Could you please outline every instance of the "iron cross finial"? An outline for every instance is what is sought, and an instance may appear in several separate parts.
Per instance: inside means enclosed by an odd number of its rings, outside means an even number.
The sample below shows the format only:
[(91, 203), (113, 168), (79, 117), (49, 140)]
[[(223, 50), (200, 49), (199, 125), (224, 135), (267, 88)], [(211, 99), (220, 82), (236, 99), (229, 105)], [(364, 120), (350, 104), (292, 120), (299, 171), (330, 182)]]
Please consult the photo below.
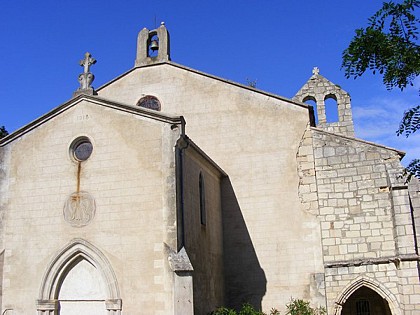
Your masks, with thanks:
[(88, 52), (85, 53), (85, 58), (81, 60), (80, 61), (80, 65), (84, 67), (84, 73), (86, 74), (90, 72), (90, 67), (91, 65), (96, 63), (96, 59), (92, 58), (90, 53)]

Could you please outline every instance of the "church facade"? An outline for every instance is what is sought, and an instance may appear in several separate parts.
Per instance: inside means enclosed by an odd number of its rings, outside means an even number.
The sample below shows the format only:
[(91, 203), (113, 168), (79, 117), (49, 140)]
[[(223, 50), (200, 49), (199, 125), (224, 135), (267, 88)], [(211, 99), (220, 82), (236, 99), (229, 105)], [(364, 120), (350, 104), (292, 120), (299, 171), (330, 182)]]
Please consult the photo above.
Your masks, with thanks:
[[(420, 314), (420, 261), (419, 252), (420, 224), (420, 186), (416, 179), (406, 182), (400, 162), (404, 152), (355, 138), (349, 94), (322, 76), (316, 68), (307, 83), (290, 99), (219, 78), (178, 64), (170, 60), (169, 33), (163, 24), (155, 30), (144, 29), (139, 33), (134, 67), (96, 90), (92, 88), (93, 75), (89, 69), (96, 61), (87, 53), (81, 63), (85, 71), (79, 76), (80, 87), (69, 100), (27, 125), (0, 140), (0, 242), (1, 314), (74, 315), (78, 314), (111, 315), (150, 314), (205, 315), (222, 305), (237, 308), (247, 302), (266, 312), (275, 307), (283, 311), (291, 297), (309, 300), (313, 305), (326, 306), (329, 315), (369, 314), (408, 315)], [(338, 122), (327, 123), (325, 102), (329, 99), (337, 102)], [(312, 106), (305, 104), (309, 99), (316, 103), (317, 122)]]

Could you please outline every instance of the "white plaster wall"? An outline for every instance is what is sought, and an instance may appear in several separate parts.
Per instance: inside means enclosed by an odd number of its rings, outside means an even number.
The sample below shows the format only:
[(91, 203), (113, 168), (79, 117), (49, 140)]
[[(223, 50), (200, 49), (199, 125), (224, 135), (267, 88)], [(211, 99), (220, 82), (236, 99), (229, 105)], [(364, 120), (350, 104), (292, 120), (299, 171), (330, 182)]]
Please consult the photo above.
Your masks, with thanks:
[(292, 297), (311, 299), (310, 279), (313, 273), (323, 272), (320, 239), (319, 225), (315, 216), (301, 210), (298, 194), (298, 181), (296, 159), (299, 144), (309, 120), (307, 109), (292, 103), (217, 80), (170, 65), (165, 64), (137, 69), (98, 91), (99, 96), (113, 100), (134, 105), (143, 96), (149, 94), (158, 97), (162, 104), (162, 112), (184, 116), (186, 120), (186, 132), (229, 176), (259, 262), (267, 280), (262, 302), (265, 311), (269, 311), (271, 307), (282, 308)]
[[(34, 314), (42, 278), (53, 257), (74, 238), (83, 238), (101, 250), (109, 261), (116, 275), (123, 302), (123, 311), (127, 314), (169, 314), (173, 308), (171, 278), (167, 276), (163, 242), (168, 240), (166, 221), (171, 195), (167, 192), (173, 189), (174, 175), (173, 146), (170, 142), (178, 137), (179, 130), (171, 130), (170, 125), (83, 101), (8, 145), (11, 156), (9, 167), (9, 198), (5, 210), (5, 251), (3, 308), (14, 308), (14, 314)], [(82, 164), (80, 179), (81, 190), (88, 191), (96, 200), (96, 215), (88, 226), (78, 228), (70, 226), (63, 218), (63, 206), (67, 197), (76, 190), (77, 165), (69, 156), (69, 145), (78, 136), (90, 137), (94, 148), (91, 157)]]

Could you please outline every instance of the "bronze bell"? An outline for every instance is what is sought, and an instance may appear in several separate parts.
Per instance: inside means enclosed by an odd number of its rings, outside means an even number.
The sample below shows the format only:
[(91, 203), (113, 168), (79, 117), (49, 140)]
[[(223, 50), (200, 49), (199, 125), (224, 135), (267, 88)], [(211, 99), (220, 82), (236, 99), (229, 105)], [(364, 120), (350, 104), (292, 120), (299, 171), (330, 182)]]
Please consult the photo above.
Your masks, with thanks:
[(157, 40), (152, 40), (150, 45), (150, 49), (153, 51), (155, 51), (159, 49), (159, 44)]

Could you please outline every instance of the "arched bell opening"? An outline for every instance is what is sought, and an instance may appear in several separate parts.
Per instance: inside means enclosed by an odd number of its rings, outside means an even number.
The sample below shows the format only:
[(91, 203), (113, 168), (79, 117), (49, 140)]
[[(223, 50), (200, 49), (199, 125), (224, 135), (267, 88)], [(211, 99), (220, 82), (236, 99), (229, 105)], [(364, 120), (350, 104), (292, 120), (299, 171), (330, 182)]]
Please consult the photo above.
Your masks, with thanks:
[(144, 28), (139, 32), (137, 40), (137, 54), (135, 64), (136, 67), (139, 66), (147, 65), (159, 62), (165, 62), (170, 60), (170, 45), (169, 34), (163, 22), (162, 22), (160, 27), (154, 30), (149, 30), (146, 28)]
[(311, 126), (315, 126), (314, 127), (318, 125), (318, 111), (316, 99), (312, 96), (306, 96), (303, 100), (302, 102), (307, 104), (311, 106), (311, 107), (309, 110), (309, 117)]
[(149, 37), (147, 43), (147, 56), (153, 58), (158, 56), (159, 46), (159, 39), (156, 31), (154, 31), (149, 33)]
[(324, 97), (325, 108), (326, 122), (328, 123), (332, 123), (339, 122), (338, 102), (335, 94), (329, 94)]

